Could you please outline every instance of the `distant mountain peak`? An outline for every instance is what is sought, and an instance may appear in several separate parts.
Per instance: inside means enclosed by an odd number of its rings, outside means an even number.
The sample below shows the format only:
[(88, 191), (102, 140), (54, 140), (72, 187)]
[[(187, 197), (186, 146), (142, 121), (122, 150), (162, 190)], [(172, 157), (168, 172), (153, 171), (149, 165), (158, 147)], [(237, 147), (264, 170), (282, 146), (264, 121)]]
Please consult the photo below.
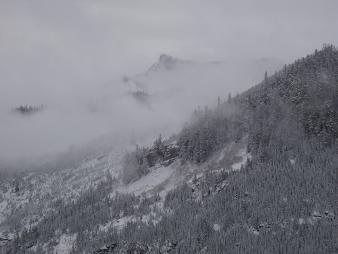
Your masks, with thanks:
[(155, 63), (148, 69), (147, 74), (154, 72), (163, 71), (170, 71), (176, 68), (178, 66), (176, 65), (188, 63), (188, 61), (182, 60), (178, 58), (165, 54), (161, 54), (157, 62)]
[(159, 58), (159, 62), (163, 63), (174, 62), (178, 61), (179, 59), (176, 58), (172, 56), (165, 54), (161, 54)]

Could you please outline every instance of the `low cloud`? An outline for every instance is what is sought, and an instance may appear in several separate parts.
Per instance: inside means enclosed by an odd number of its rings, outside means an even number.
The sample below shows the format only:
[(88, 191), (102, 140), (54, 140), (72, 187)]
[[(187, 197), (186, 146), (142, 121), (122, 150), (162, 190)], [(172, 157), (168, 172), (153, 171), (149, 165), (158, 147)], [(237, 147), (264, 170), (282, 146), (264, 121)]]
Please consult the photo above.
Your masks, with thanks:
[[(72, 145), (80, 146), (100, 137), (109, 136), (112, 141), (118, 137), (124, 136), (131, 142), (145, 142), (149, 138), (160, 133), (171, 133), (178, 129), (195, 107), (215, 103), (217, 96), (226, 97), (228, 92), (240, 92), (258, 82), (263, 76), (264, 70), (268, 69), (270, 73), (284, 63), (311, 52), (326, 42), (337, 44), (338, 38), (333, 32), (338, 23), (336, 1), (319, 2), (315, 1), (289, 1), (273, 4), (269, 1), (242, 2), (218, 1), (144, 1), (140, 2), (128, 1), (43, 1), (35, 0), (27, 2), (4, 0), (0, 5), (0, 158), (14, 161), (24, 157), (29, 158), (66, 151)], [(139, 80), (145, 83), (151, 96), (150, 105), (144, 105), (128, 94), (129, 89), (122, 81), (122, 76), (143, 73), (163, 52), (200, 63), (193, 68), (185, 68), (153, 75)], [(26, 118), (10, 112), (15, 106), (44, 104), (43, 110)], [(200, 64), (210, 60), (220, 60), (222, 64)]]

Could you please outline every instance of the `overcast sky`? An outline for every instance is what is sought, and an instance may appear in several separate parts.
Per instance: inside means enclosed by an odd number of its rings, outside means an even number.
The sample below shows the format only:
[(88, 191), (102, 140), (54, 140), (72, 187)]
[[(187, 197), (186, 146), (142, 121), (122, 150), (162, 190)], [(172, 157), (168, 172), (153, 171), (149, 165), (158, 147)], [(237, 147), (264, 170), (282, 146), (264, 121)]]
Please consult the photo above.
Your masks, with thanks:
[[(50, 104), (53, 98), (60, 102), (86, 100), (92, 95), (93, 87), (112, 81), (116, 76), (124, 74), (134, 74), (145, 70), (158, 59), (160, 54), (165, 53), (181, 58), (202, 61), (210, 60), (253, 59), (272, 57), (288, 62), (312, 52), (324, 43), (338, 44), (338, 0), (289, 0), (271, 1), (249, 0), (245, 1), (207, 0), (112, 0), (108, 1), (64, 0), (20, 0), (0, 0), (0, 113), (20, 104), (36, 104), (43, 103)], [(0, 125), (0, 138), (8, 135), (13, 132), (13, 141), (22, 130), (12, 131), (12, 125), (7, 124), (6, 135)], [(0, 152), (8, 149), (1, 139)], [(28, 150), (32, 143), (27, 143), (23, 150)], [(37, 129), (35, 135), (41, 135), (41, 131)], [(52, 135), (46, 131), (46, 137)], [(66, 131), (62, 131), (57, 135), (61, 135)], [(81, 122), (74, 118), (75, 123)], [(45, 149), (45, 143), (41, 150)]]
[(249, 0), (245, 1), (207, 0), (169, 0), (144, 0), (140, 1), (120, 0), (100, 1), (53, 0), (30, 1), (0, 0), (0, 57), (1, 69), (10, 73), (14, 70), (28, 82), (36, 72), (46, 71), (55, 74), (69, 68), (85, 78), (95, 76), (108, 76), (109, 70), (134, 66), (139, 63), (151, 63), (163, 52), (186, 58), (199, 59), (222, 59), (230, 57), (263, 57), (268, 56), (281, 57), (287, 60), (309, 53), (326, 42), (336, 44), (338, 39), (338, 0), (294, 0), (272, 1)]
[[(219, 60), (237, 58), (252, 58), (277, 57), (287, 62), (310, 53), (324, 43), (338, 44), (338, 0), (285, 0), (281, 1), (263, 0), (232, 1), (220, 0), (144, 0), (140, 1), (122, 0), (104, 1), (70, 0), (0, 0), (0, 105), (17, 104), (25, 99), (26, 103), (33, 103), (36, 91), (41, 95), (61, 94), (65, 85), (71, 92), (67, 91), (68, 95), (78, 94), (84, 85), (90, 86), (109, 81), (116, 74), (130, 74), (143, 71), (163, 53), (194, 60)], [(18, 96), (18, 91), (25, 93)]]

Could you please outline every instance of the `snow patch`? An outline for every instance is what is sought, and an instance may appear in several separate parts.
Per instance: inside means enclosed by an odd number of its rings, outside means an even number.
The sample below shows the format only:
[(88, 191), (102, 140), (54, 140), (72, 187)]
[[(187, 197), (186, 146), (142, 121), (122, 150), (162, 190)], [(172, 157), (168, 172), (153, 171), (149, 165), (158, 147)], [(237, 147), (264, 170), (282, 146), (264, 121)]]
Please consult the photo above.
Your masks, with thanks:
[(111, 227), (112, 226), (112, 222), (110, 221), (104, 225), (99, 225), (99, 231), (105, 232), (109, 232), (108, 231)]
[(162, 217), (153, 211), (152, 211), (148, 214), (140, 216), (136, 216), (134, 215), (121, 217), (121, 218), (110, 221), (104, 225), (99, 225), (99, 231), (106, 232), (110, 231), (108, 230), (112, 228), (113, 228), (118, 231), (120, 231), (126, 227), (129, 222), (142, 222), (147, 224), (151, 223), (155, 225), (161, 221)]
[(233, 145), (233, 143), (230, 144), (230, 145), (222, 149), (218, 156), (219, 157), (215, 160), (218, 162), (221, 162), (224, 158), (226, 154), (227, 151), (232, 149)]
[(240, 170), (243, 165), (244, 167), (248, 159), (251, 159), (251, 154), (247, 152), (247, 148), (243, 148), (239, 150), (237, 154), (238, 157), (241, 157), (241, 160), (238, 162), (231, 165), (233, 166), (231, 166), (233, 170)]
[(173, 167), (169, 166), (167, 167), (159, 167), (155, 169), (148, 174), (136, 181), (127, 185), (119, 187), (116, 191), (122, 193), (134, 193), (135, 195), (139, 195), (147, 192), (154, 189), (154, 188), (162, 183), (172, 176), (175, 170)]
[(70, 254), (77, 236), (76, 234), (68, 235), (64, 234), (60, 236), (60, 239), (58, 245), (57, 244), (54, 248), (53, 254)]
[(221, 228), (222, 227), (218, 224), (214, 224), (213, 226), (213, 230), (219, 232)]
[(305, 220), (303, 218), (299, 218), (298, 221), (300, 225), (305, 224)]
[(133, 216), (127, 216), (123, 217), (119, 219), (112, 222), (111, 226), (115, 228), (115, 229), (119, 231), (123, 229), (128, 223), (134, 221), (135, 219), (135, 217)]
[(137, 217), (135, 216), (126, 216), (109, 223), (108, 228), (112, 227), (118, 231), (122, 231), (121, 230), (126, 227), (129, 222), (142, 222), (147, 224), (151, 223), (155, 225), (161, 220), (161, 216), (157, 216), (154, 212), (149, 213), (149, 214)]
[(249, 227), (248, 232), (254, 234), (252, 235), (258, 236), (259, 235), (259, 231), (258, 231), (254, 228), (253, 227)]

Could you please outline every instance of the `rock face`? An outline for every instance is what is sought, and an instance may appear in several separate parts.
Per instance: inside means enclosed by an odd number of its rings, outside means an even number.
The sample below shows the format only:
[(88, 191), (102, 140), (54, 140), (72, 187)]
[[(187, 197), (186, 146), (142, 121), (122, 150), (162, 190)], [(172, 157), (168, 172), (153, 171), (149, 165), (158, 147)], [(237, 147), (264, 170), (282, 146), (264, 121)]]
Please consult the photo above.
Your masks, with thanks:
[(146, 92), (142, 90), (138, 90), (136, 91), (131, 91), (130, 93), (133, 97), (133, 98), (142, 103), (146, 105), (150, 104), (149, 103), (149, 101), (150, 95)]
[(128, 94), (132, 96), (135, 100), (147, 106), (150, 106), (151, 99), (155, 90), (148, 84), (149, 80), (148, 79), (154, 76), (159, 75), (171, 71), (178, 70), (182, 66), (192, 62), (187, 61), (183, 60), (164, 54), (159, 57), (158, 61), (151, 65), (151, 66), (148, 70), (141, 74), (139, 74), (133, 77), (125, 76), (122, 79), (123, 84), (128, 88)]
[(126, 184), (136, 180), (145, 175), (149, 173), (149, 169), (155, 166), (162, 166), (167, 167), (171, 164), (178, 158), (179, 152), (179, 147), (175, 144), (169, 143), (166, 141), (162, 141), (160, 136), (159, 140), (158, 138), (151, 147), (139, 147), (134, 151), (126, 155), (124, 159), (122, 168), (123, 176), (123, 180)]
[(161, 54), (163, 55), (160, 55), (159, 60), (148, 69), (147, 74), (149, 74), (153, 72), (162, 71), (170, 71), (176, 68), (177, 65), (187, 63), (187, 61), (182, 60), (165, 54)]
[(177, 146), (174, 144), (163, 144), (162, 146), (158, 147), (152, 147), (146, 155), (146, 157), (149, 161), (151, 165), (155, 165), (157, 163), (155, 162), (160, 162), (160, 164), (166, 164), (167, 166), (171, 164), (170, 162), (171, 162), (177, 158), (179, 150)]

